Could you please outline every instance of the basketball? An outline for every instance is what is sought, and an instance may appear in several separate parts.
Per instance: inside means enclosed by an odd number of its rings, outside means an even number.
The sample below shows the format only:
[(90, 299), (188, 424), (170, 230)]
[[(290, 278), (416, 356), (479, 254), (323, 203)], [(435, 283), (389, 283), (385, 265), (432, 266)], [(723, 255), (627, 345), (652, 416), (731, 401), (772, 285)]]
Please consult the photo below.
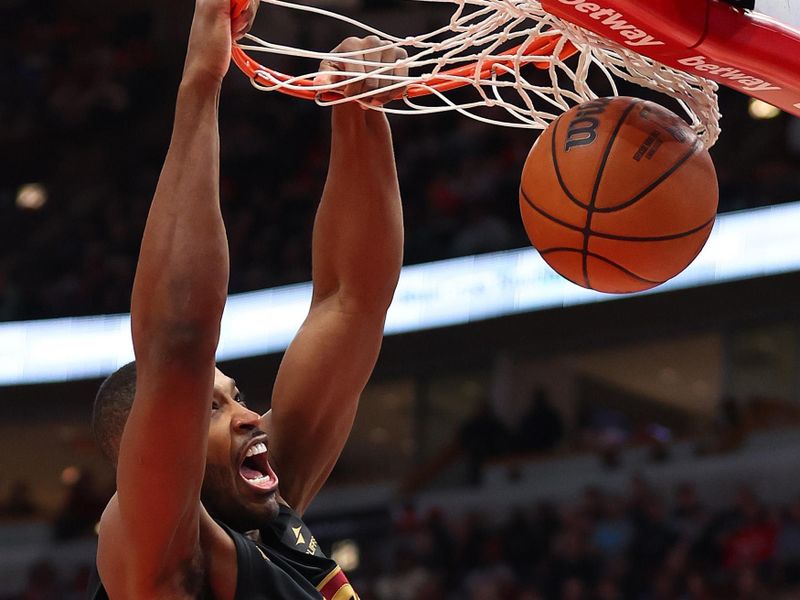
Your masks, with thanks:
[(520, 206), (524, 227), (532, 244), (551, 267), (568, 280), (587, 288), (610, 293), (631, 293), (655, 287), (682, 272), (700, 252), (711, 231), (717, 210), (718, 190), (716, 175), (710, 156), (687, 123), (662, 106), (632, 97), (600, 98), (574, 107), (560, 116), (540, 135), (527, 157), (521, 178)]

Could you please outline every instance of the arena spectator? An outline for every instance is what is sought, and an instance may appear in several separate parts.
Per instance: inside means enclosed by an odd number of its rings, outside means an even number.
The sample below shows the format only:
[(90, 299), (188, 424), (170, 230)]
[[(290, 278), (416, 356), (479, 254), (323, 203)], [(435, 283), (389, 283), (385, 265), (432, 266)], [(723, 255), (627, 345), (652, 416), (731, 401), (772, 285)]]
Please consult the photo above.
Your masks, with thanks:
[(107, 500), (100, 495), (95, 488), (94, 477), (90, 471), (81, 471), (74, 482), (68, 482), (66, 497), (54, 521), (53, 530), (53, 535), (56, 540), (63, 541), (86, 535), (93, 535), (100, 516)]
[(16, 480), (12, 485), (6, 500), (0, 506), (0, 515), (13, 519), (33, 517), (37, 515), (38, 511), (36, 504), (30, 494), (30, 488), (27, 482), (20, 480)]
[(534, 392), (529, 409), (520, 421), (515, 433), (514, 439), (515, 449), (519, 451), (531, 451), (535, 452), (548, 451), (555, 449), (564, 437), (564, 424), (560, 412), (550, 403), (546, 390), (538, 389)]

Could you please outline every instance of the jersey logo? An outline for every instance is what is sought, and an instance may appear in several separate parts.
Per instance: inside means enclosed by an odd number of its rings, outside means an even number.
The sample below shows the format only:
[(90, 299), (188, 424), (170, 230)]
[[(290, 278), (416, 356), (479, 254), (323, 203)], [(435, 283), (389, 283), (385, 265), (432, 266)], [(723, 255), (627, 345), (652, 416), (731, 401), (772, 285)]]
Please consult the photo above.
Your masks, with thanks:
[(296, 545), (303, 545), (306, 543), (301, 531), (302, 530), (302, 526), (298, 526), (300, 527), (293, 527), (291, 528), (296, 538)]
[[(298, 526), (289, 528), (293, 534), (286, 533), (284, 539), (284, 543), (292, 543), (287, 541), (285, 537), (293, 538), (295, 547), (305, 548), (305, 553), (311, 555), (316, 555), (318, 551), (319, 547), (318, 543), (314, 536), (310, 533), (302, 522)], [(304, 535), (302, 530), (306, 530)]]

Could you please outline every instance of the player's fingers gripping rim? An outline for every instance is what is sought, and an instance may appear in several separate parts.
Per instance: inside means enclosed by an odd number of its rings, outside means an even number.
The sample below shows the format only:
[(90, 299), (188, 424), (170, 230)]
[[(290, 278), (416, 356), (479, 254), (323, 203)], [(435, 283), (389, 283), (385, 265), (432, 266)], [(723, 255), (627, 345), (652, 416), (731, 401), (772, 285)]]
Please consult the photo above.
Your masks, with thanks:
[(231, 0), (231, 19), (234, 20), (238, 18), (250, 5), (250, 0)]
[[(365, 62), (365, 73), (371, 73), (381, 68), (382, 74), (383, 50), (382, 46), (385, 44), (377, 35), (372, 35), (365, 37), (362, 41), (362, 46), (364, 50), (362, 58)], [(381, 79), (380, 74), (374, 77), (369, 77), (365, 79), (360, 87), (359, 94), (368, 94), (364, 99), (367, 104), (373, 104), (375, 100), (375, 96), (374, 92), (385, 85), (385, 80)]]
[(397, 80), (393, 77), (407, 77), (408, 73), (408, 66), (403, 62), (408, 58), (408, 54), (404, 48), (390, 46), (383, 49), (380, 59), (382, 63), (389, 65), (393, 65), (393, 68), (384, 72), (384, 74), (392, 76), (392, 79), (383, 79), (380, 86), (390, 88), (376, 95), (371, 99), (370, 104), (373, 106), (381, 106), (391, 101), (402, 97), (405, 91), (406, 86), (397, 87)]
[[(361, 38), (351, 37), (344, 40), (332, 50), (330, 54), (348, 54), (340, 58), (334, 57), (323, 60), (320, 64), (318, 74), (312, 83), (316, 86), (332, 86), (343, 81), (355, 78), (364, 73), (363, 57), (357, 52), (362, 49)], [(362, 81), (357, 81), (341, 87), (319, 90), (317, 96), (318, 101), (325, 94), (334, 94), (344, 97), (354, 96)]]
[(260, 4), (260, 0), (231, 0), (231, 28), (234, 40), (242, 38), (250, 29), (255, 19), (257, 10)]
[(375, 42), (372, 40), (379, 39), (375, 36), (370, 36), (367, 38), (348, 38), (342, 45), (342, 52), (353, 52), (351, 56), (342, 59), (341, 69), (352, 74), (347, 79), (351, 80), (344, 88), (343, 93), (345, 97), (354, 97), (362, 94), (366, 91), (366, 85), (369, 80), (359, 76), (366, 73), (372, 68), (365, 65), (365, 61), (369, 60), (365, 51)]
[[(395, 76), (405, 77), (408, 73), (407, 64), (401, 64), (408, 56), (406, 51), (374, 35), (363, 38), (350, 37), (346, 39), (333, 50), (332, 54), (346, 55), (338, 58), (325, 59), (320, 63), (319, 72), (313, 82), (315, 86), (329, 87), (344, 82), (342, 86), (319, 90), (317, 97), (318, 101), (325, 94), (333, 94), (343, 97), (361, 97), (358, 101), (363, 105), (380, 106), (403, 95), (405, 87), (396, 86)], [(377, 70), (381, 72), (374, 77), (358, 77)], [(380, 92), (385, 87), (390, 89)]]
[(344, 80), (345, 76), (338, 74), (341, 71), (339, 63), (330, 59), (325, 59), (319, 64), (318, 72), (313, 81), (313, 86), (324, 88), (318, 90), (316, 96), (316, 101), (321, 101), (326, 94), (332, 94), (339, 97), (343, 97), (344, 93), (340, 88), (324, 89), (327, 86), (332, 86)]

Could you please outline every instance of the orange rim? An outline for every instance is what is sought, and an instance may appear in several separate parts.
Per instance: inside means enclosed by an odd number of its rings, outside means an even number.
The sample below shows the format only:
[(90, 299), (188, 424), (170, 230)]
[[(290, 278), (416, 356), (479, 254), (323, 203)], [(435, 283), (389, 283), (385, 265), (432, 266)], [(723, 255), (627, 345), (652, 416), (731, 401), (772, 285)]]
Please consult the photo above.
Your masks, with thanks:
[[(405, 95), (411, 98), (429, 95), (434, 91), (445, 92), (468, 85), (470, 82), (452, 81), (447, 77), (475, 77), (477, 62), (443, 71), (440, 75), (429, 80), (425, 87), (411, 84)], [(238, 45), (234, 44), (232, 51), (232, 58), (238, 68), (257, 84), (265, 86), (273, 86), (277, 82), (285, 83), (295, 78), (264, 66), (247, 55)], [(525, 49), (523, 56), (550, 56), (561, 39), (560, 35), (535, 38)], [(513, 58), (521, 48), (521, 44), (500, 54), (509, 58), (494, 58), (484, 61), (479, 76), (482, 79), (489, 77), (496, 64), (511, 67), (515, 64)], [(314, 101), (319, 95), (313, 90), (279, 88), (276, 90), (288, 95)], [(559, 55), (559, 60), (565, 60), (576, 53), (578, 49), (568, 40)], [(292, 81), (293, 86), (308, 87), (313, 85), (313, 81), (305, 77)], [(332, 101), (340, 98), (340, 95), (333, 92), (325, 92), (320, 95), (321, 101)], [(248, 0), (233, 0), (233, 11), (242, 10)], [(549, 68), (545, 64), (536, 66), (543, 69)], [(267, 78), (261, 73), (267, 73), (272, 79)]]
[(231, 0), (231, 18), (234, 19), (239, 16), (248, 5), (248, 0)]

